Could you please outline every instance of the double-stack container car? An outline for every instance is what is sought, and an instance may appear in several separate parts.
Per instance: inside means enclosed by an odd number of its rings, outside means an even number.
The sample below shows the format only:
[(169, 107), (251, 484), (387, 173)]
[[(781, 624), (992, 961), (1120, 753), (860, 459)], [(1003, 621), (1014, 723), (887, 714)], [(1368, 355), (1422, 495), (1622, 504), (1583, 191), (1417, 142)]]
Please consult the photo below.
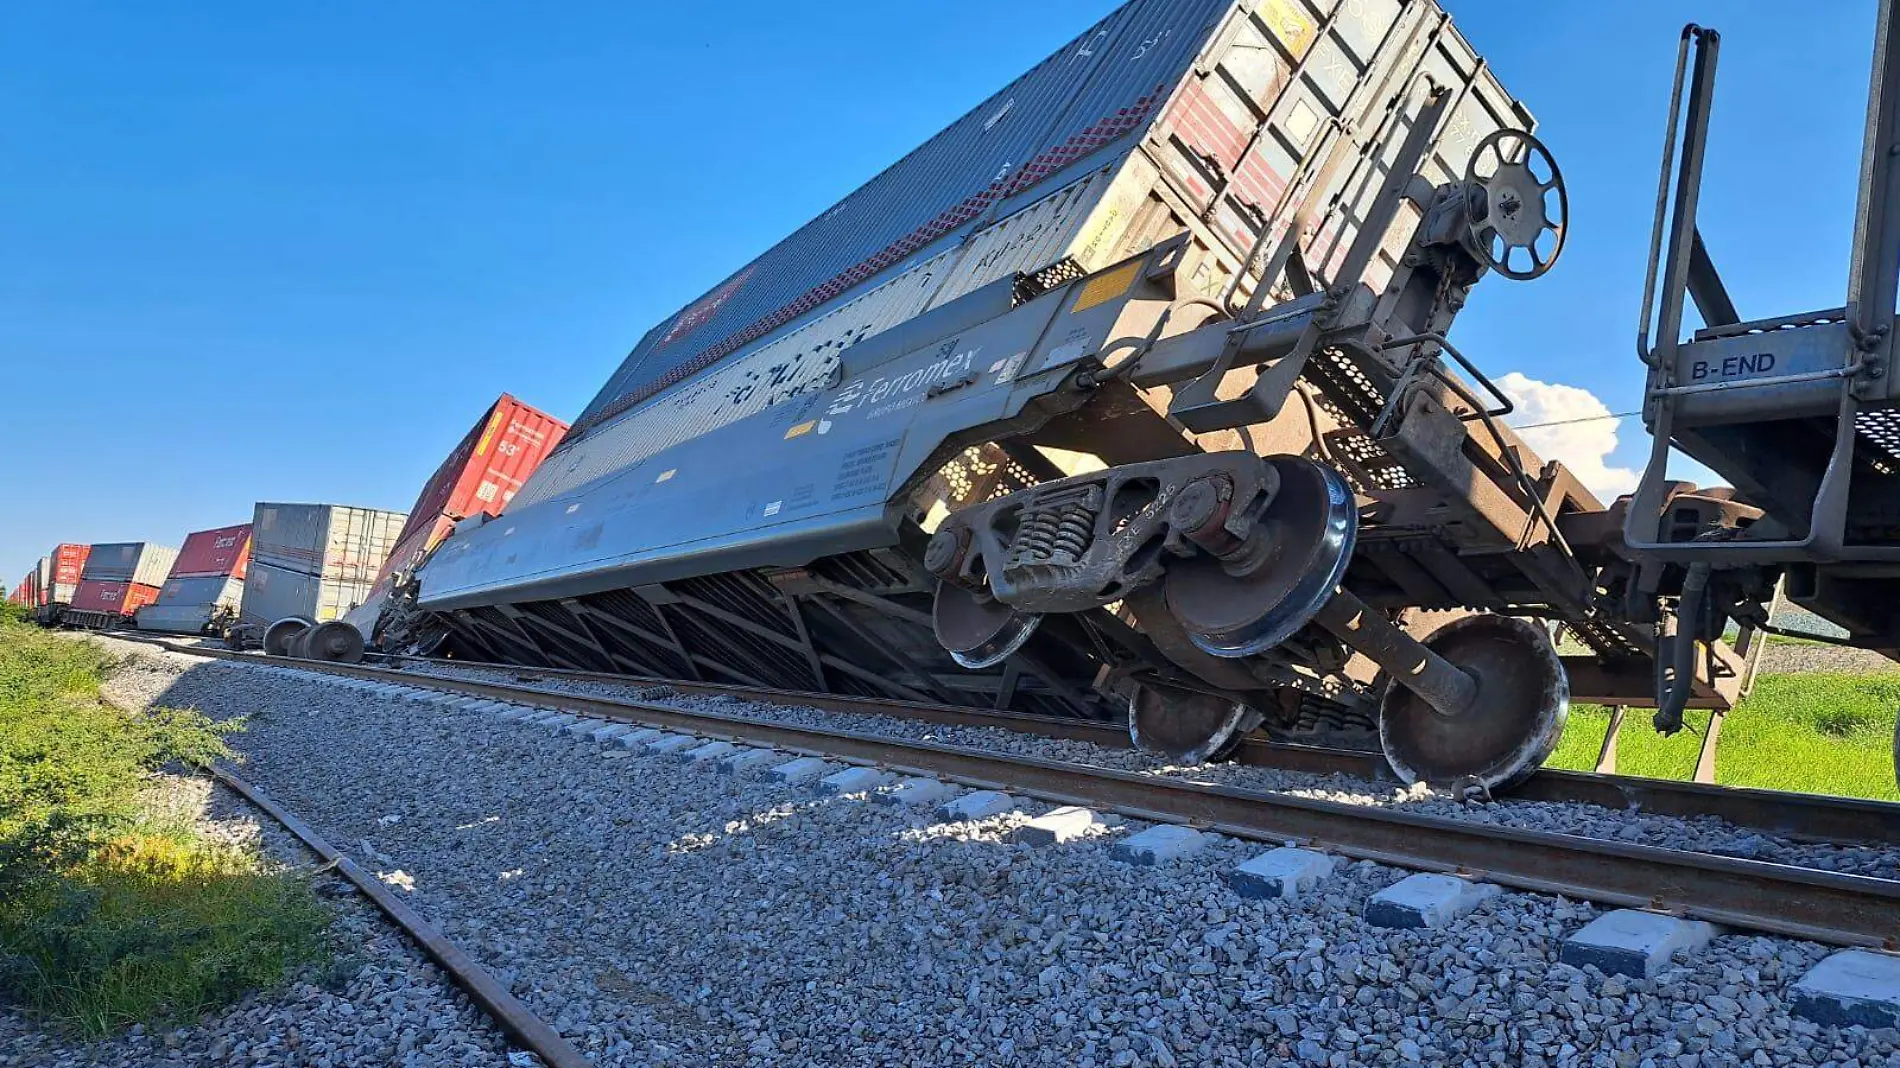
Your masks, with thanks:
[(55, 546), (48, 556), (42, 558), (40, 567), (41, 583), (38, 610), (39, 621), (48, 625), (56, 624), (77, 594), (92, 548), (89, 544), (63, 543)]
[(139, 630), (185, 634), (207, 633), (221, 624), (235, 620), (240, 607), (251, 546), (251, 525), (243, 524), (189, 534), (155, 601), (137, 610), (137, 623)]
[[(466, 656), (598, 667), (1000, 706), (1053, 714), (1116, 715), (1119, 699), (1092, 691), (1104, 668), (1099, 645), (1083, 632), (1044, 633), (1016, 664), (969, 671), (942, 652), (927, 621), (935, 579), (922, 568), (922, 546), (945, 512), (1061, 475), (1079, 452), (1110, 462), (1240, 447), (1240, 432), (1223, 429), (1198, 442), (1149, 427), (1027, 435), (1077, 393), (1059, 378), (1086, 363), (1138, 360), (1148, 322), (1111, 352), (1100, 323), (1133, 296), (1179, 301), (1165, 329), (1182, 329), (1279, 281), (1255, 281), (1282, 233), (1298, 236), (1296, 291), (1356, 282), (1378, 294), (1396, 277), (1422, 216), (1423, 195), (1374, 220), (1390, 171), (1414, 128), (1430, 123), (1417, 168), (1426, 192), (1459, 182), (1481, 142), (1534, 124), (1435, 2), (1391, 0), (1133, 0), (643, 336), (499, 520), (456, 535), (421, 569), (418, 602)], [(1070, 297), (1043, 337), (1004, 336), (989, 325), (1096, 273), (1102, 281)], [(1099, 427), (1146, 404), (1111, 379), (1096, 412)], [(985, 416), (935, 414), (1020, 382), (1030, 383)], [(1347, 260), (1366, 221), (1375, 246), (1362, 265)], [(1172, 242), (1181, 246), (1162, 263), (1135, 259)], [(1315, 362), (1342, 379), (1354, 372), (1329, 357)], [(1161, 299), (1141, 288), (1157, 278), (1171, 290)], [(1343, 411), (1313, 417), (1332, 430)], [(605, 648), (573, 638), (602, 632)]]
[(154, 601), (178, 554), (178, 549), (145, 542), (103, 543), (91, 546), (77, 587), (61, 621), (67, 625), (98, 629), (114, 626), (129, 621), (140, 607)]
[(241, 602), (241, 621), (268, 624), (294, 616), (321, 623), (338, 619), (366, 600), (408, 517), (406, 513), (332, 504), (298, 504), (263, 502), (256, 505), (252, 525), (252, 550)]

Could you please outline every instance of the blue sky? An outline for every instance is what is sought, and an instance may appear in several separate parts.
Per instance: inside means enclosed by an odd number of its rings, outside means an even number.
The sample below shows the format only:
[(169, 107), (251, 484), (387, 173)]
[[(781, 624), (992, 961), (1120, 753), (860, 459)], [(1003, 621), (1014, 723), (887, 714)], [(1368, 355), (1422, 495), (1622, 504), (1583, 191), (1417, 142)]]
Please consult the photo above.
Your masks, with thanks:
[[(296, 5), (14, 3), (0, 18), (0, 369), (9, 460), (0, 470), (0, 576), (10, 586), (53, 542), (150, 539), (176, 545), (186, 531), (246, 520), (256, 499), (321, 500), (401, 509), (478, 413), (504, 389), (567, 418), (577, 413), (643, 332), (1099, 18), (1110, 0), (864, 0), (802, 5), (731, 0), (721, 5), (441, 3)], [(1734, 1), (1573, 4), (1448, 0), (1456, 22), (1536, 115), (1570, 183), (1574, 229), (1562, 263), (1541, 282), (1486, 281), (1453, 336), (1487, 371), (1585, 388), (1617, 412), (1635, 409), (1640, 387), (1632, 342), (1669, 75), (1680, 24), (1705, 19), (1726, 32), (1703, 227), (1744, 316), (1841, 304), (1874, 0), (1834, 0), (1802, 6)], [(1640, 466), (1641, 426), (1630, 420), (1608, 465)]]

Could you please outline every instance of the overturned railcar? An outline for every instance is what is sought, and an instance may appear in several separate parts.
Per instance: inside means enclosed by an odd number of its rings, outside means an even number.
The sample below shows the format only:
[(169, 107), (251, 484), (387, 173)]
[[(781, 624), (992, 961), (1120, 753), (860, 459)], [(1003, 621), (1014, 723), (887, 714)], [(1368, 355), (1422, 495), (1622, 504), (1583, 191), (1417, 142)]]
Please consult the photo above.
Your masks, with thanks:
[[(1565, 237), (1565, 190), (1531, 120), (1432, 1), (1134, 0), (647, 335), (501, 517), (455, 535), (390, 606), (386, 644), (482, 659), (950, 702), (1128, 722), (1140, 743), (1193, 760), (1216, 756), (1248, 730), (1327, 744), (1380, 745), (1406, 778), (1508, 784), (1549, 754), (1571, 698), (1644, 704), (1653, 685), (1655, 628), (1629, 622), (1619, 516), (1501, 425), (1511, 406), (1444, 336), (1476, 283), (1492, 273), (1529, 280), (1551, 268)], [(1747, 658), (1715, 640), (1693, 666), (1692, 704), (1723, 707), (1747, 684)], [(1562, 658), (1541, 623), (1562, 625), (1576, 645)]]

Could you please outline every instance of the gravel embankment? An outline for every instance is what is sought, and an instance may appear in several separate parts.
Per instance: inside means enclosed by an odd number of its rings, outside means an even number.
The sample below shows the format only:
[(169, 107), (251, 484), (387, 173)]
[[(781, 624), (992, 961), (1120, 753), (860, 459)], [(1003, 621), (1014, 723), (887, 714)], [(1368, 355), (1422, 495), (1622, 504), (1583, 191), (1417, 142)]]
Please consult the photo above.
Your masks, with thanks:
[(1650, 981), (1613, 978), (1555, 963), (1562, 938), (1597, 914), (1591, 905), (1507, 892), (1446, 931), (1372, 929), (1359, 918), (1367, 896), (1405, 873), (1369, 863), (1350, 864), (1312, 896), (1292, 902), (1240, 899), (1222, 875), (1260, 847), (1226, 840), (1183, 862), (1138, 869), (1111, 859), (1105, 839), (1040, 849), (1009, 841), (1023, 814), (943, 825), (927, 813), (590, 745), (484, 715), (381, 699), (329, 683), (232, 665), (198, 663), (169, 685), (162, 670), (128, 677), (123, 687), (220, 715), (251, 714), (246, 775), (406, 887), (415, 905), (472, 954), (513, 983), (516, 994), (601, 1065), (859, 1065), (980, 1063), (1002, 1065), (1330, 1064), (1669, 1065), (1888, 1063), (1900, 1033), (1819, 1027), (1788, 1014), (1786, 988), (1828, 951), (1816, 944), (1732, 934)]
[[(1572, 834), (1675, 849), (1707, 852), (1883, 878), (1900, 878), (1900, 849), (1799, 843), (1737, 827), (1715, 817), (1688, 819), (1609, 809), (1593, 804), (1502, 800), (1488, 804), (1467, 804), (1421, 785), (1410, 788), (1342, 775), (1320, 775), (1230, 764), (1180, 768), (1138, 750), (1107, 748), (1086, 742), (1044, 738), (1003, 729), (944, 726), (886, 716), (830, 712), (747, 701), (727, 696), (703, 697), (661, 693), (649, 686), (547, 679), (531, 684), (538, 689), (612, 699), (640, 699), (682, 708), (815, 728), (849, 729), (882, 736), (971, 747), (1017, 755), (1036, 756), (1122, 770), (1187, 778), (1245, 789), (1276, 792), (1348, 804), (1378, 806), (1496, 825)], [(514, 683), (513, 673), (436, 663), (410, 665), (414, 672)]]
[[(331, 1068), (361, 1065), (508, 1066), (507, 1041), (478, 1010), (376, 910), (339, 877), (324, 874), (316, 885), (336, 911), (330, 933), (335, 955), (324, 968), (307, 970), (279, 989), (262, 992), (194, 1022), (166, 1027), (139, 1027), (112, 1039), (89, 1043), (51, 1030), (16, 1012), (0, 1010), (0, 1065), (38, 1068), (216, 1066), (238, 1065)], [(148, 799), (157, 809), (196, 820), (207, 834), (230, 841), (258, 842), (269, 857), (285, 865), (307, 867), (312, 858), (295, 839), (236, 797), (207, 779), (166, 776)], [(114, 686), (121, 696), (168, 676), (144, 669)]]

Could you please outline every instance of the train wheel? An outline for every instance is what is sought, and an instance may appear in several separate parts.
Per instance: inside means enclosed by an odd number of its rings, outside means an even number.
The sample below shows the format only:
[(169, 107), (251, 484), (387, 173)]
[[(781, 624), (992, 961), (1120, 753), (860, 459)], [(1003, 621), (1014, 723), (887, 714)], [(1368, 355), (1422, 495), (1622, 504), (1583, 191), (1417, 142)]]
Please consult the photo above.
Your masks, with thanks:
[(263, 639), (264, 652), (270, 656), (291, 656), (291, 643), (306, 630), (314, 625), (314, 621), (300, 617), (287, 617), (271, 624), (265, 631)]
[(1226, 758), (1238, 747), (1242, 739), (1262, 722), (1262, 714), (1248, 705), (1225, 697), (1155, 684), (1135, 685), (1128, 702), (1130, 737), (1138, 748), (1192, 765)]
[(1446, 716), (1403, 685), (1388, 684), (1379, 711), (1380, 744), (1390, 766), (1403, 781), (1444, 785), (1475, 781), (1490, 789), (1506, 788), (1530, 776), (1554, 751), (1567, 720), (1570, 696), (1567, 675), (1546, 631), (1529, 622), (1502, 615), (1480, 614), (1460, 618), (1435, 632), (1424, 645), (1474, 678), (1479, 685), (1470, 706)]
[(1041, 620), (1040, 614), (1023, 614), (996, 600), (980, 596), (946, 582), (940, 584), (933, 608), (934, 628), (939, 642), (959, 665), (971, 669), (986, 668), (1002, 662), (1019, 650), (1035, 631)]

